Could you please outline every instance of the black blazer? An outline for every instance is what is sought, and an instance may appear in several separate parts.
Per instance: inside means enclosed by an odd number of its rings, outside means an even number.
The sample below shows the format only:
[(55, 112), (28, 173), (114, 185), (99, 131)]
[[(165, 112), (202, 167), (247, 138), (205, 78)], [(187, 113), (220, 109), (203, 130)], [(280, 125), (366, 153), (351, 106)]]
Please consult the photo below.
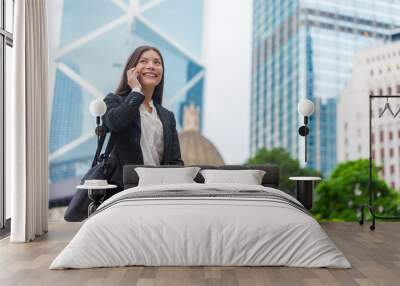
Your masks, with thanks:
[[(140, 144), (141, 128), (140, 115), (139, 108), (145, 98), (143, 94), (136, 92), (131, 92), (124, 95), (116, 95), (109, 93), (104, 100), (107, 106), (107, 112), (102, 116), (103, 123), (113, 136), (114, 146), (110, 154), (111, 161), (115, 167), (111, 181), (123, 187), (123, 166), (128, 164), (143, 165), (143, 155)], [(161, 165), (184, 165), (181, 155), (179, 142), (176, 127), (176, 121), (173, 113), (154, 101), (153, 102), (163, 127), (164, 147), (164, 153), (161, 161)]]

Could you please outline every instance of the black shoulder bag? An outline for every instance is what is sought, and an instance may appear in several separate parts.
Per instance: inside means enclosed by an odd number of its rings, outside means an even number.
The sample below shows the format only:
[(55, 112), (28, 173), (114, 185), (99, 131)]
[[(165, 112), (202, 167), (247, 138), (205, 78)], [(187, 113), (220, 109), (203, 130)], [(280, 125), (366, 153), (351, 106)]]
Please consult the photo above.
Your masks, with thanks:
[[(116, 168), (115, 163), (113, 159), (109, 157), (113, 147), (115, 138), (111, 133), (105, 152), (105, 153), (100, 155), (106, 136), (106, 132), (104, 135), (100, 137), (95, 155), (91, 167), (83, 177), (81, 180), (81, 184), (84, 184), (86, 180), (96, 179), (101, 180), (107, 180), (109, 184), (116, 184), (109, 180)], [(78, 189), (75, 193), (71, 200), (67, 209), (64, 215), (64, 219), (69, 222), (78, 222), (82, 221), (88, 217), (88, 207), (90, 203), (87, 189)], [(107, 190), (105, 199), (109, 198), (116, 193), (122, 189), (119, 187), (115, 189)]]

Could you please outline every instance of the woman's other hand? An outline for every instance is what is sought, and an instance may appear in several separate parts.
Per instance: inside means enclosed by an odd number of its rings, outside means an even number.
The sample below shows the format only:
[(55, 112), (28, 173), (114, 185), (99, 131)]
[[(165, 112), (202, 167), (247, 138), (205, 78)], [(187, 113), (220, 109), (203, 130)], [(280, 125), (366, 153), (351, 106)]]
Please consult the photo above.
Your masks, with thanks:
[(136, 68), (135, 66), (127, 71), (127, 77), (128, 85), (132, 88), (130, 89), (137, 88), (143, 89), (138, 79), (139, 73), (140, 73)]

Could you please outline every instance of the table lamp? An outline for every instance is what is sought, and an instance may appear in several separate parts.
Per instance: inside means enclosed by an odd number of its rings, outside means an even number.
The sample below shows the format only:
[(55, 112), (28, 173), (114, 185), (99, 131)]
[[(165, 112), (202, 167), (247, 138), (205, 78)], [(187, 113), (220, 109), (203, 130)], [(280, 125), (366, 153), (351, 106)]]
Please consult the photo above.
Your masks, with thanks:
[(96, 156), (100, 153), (99, 146), (100, 139), (105, 133), (105, 127), (101, 126), (100, 125), (101, 121), (100, 119), (105, 113), (107, 109), (107, 107), (104, 101), (100, 99), (95, 99), (90, 103), (89, 108), (91, 114), (95, 117), (96, 117), (96, 124), (97, 126), (95, 130), (95, 134), (97, 135), (97, 141)]
[(309, 133), (308, 122), (308, 118), (314, 111), (314, 106), (313, 102), (307, 99), (302, 99), (298, 104), (298, 111), (304, 118), (304, 125), (299, 128), (298, 131), (300, 135), (305, 137), (305, 162), (307, 162), (307, 136)]

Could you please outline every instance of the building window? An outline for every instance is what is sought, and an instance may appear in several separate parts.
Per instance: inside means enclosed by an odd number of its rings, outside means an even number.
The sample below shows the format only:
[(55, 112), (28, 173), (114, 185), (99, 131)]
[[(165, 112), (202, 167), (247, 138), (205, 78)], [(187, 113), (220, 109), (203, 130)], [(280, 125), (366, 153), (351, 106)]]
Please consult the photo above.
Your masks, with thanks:
[(370, 73), (370, 75), (373, 76), (374, 74), (374, 72), (371, 68)]
[(381, 148), (380, 153), (380, 155), (383, 161), (385, 153), (384, 151), (384, 148)]
[(369, 93), (372, 97), (374, 94), (373, 89), (372, 91), (371, 89)]
[(389, 140), (393, 140), (393, 133), (391, 130), (389, 133)]
[(372, 150), (371, 154), (372, 160), (375, 160), (375, 150)]
[(394, 155), (394, 151), (393, 148), (390, 148), (389, 152), (390, 156), (391, 159)]
[(392, 88), (390, 87), (388, 87), (387, 91), (388, 89), (388, 95), (392, 95)]
[(383, 95), (383, 91), (380, 87), (379, 91), (379, 95), (382, 96)]
[[(371, 135), (371, 143), (374, 144), (375, 140), (375, 135), (373, 132)], [(399, 133), (400, 135), (400, 130)]]
[(396, 93), (399, 94), (400, 94), (400, 84), (397, 84), (396, 87)]
[(380, 142), (383, 142), (384, 140), (384, 131), (380, 131)]
[(390, 165), (390, 174), (394, 174), (395, 173), (395, 169), (394, 165)]

